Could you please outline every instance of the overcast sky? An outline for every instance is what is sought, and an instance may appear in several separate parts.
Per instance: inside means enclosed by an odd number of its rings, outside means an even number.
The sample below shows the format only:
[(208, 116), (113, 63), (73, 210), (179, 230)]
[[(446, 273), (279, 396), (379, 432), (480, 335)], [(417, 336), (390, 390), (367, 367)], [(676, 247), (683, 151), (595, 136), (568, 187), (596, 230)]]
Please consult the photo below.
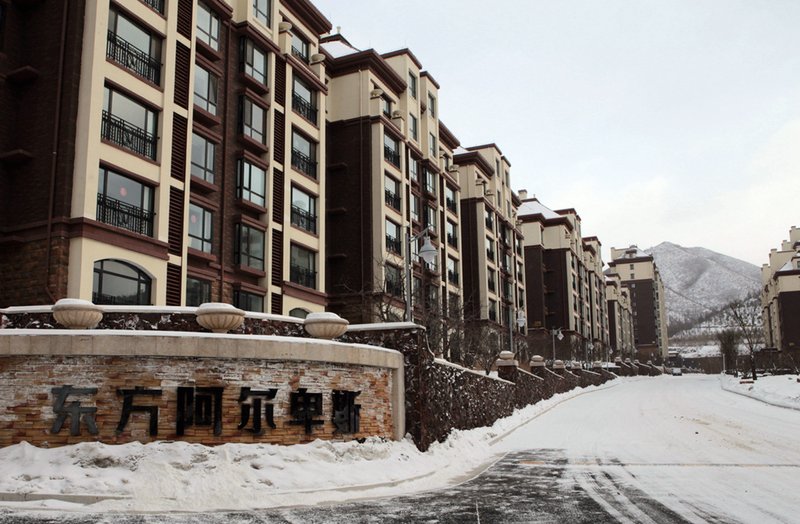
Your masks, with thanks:
[(608, 248), (638, 244), (642, 249), (665, 241), (708, 248), (761, 265), (794, 225), (800, 226), (800, 0), (496, 0), (490, 3), (476, 0), (313, 0), (318, 7), (355, 47), (385, 52), (408, 46), (441, 85), (439, 115), (465, 146), (496, 142), (512, 164), (512, 188), (529, 190), (551, 209), (574, 207), (581, 216), (584, 236), (598, 235), (608, 261)]

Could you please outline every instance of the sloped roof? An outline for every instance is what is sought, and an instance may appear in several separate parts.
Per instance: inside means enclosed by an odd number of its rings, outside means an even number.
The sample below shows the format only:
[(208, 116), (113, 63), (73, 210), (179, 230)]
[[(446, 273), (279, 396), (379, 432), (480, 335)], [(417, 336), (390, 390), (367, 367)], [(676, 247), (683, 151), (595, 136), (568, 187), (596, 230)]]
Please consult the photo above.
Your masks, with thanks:
[(558, 219), (563, 217), (544, 205), (535, 198), (523, 200), (518, 209), (518, 216), (535, 215), (540, 214), (546, 219)]

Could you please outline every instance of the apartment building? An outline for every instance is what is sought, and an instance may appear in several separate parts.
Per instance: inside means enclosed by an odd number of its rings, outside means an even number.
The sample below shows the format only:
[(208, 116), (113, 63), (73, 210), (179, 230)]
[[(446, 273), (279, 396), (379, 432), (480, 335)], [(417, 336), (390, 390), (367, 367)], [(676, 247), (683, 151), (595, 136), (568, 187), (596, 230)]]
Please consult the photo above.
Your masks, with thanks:
[[(329, 21), (308, 1), (140, 0), (45, 2), (6, 4), (3, 59), (6, 78), (1, 95), (4, 114), (16, 115), (3, 124), (2, 183), (3, 207), (0, 240), (6, 249), (0, 265), (11, 277), (0, 293), (1, 304), (48, 303), (65, 296), (89, 299), (100, 304), (196, 305), (206, 301), (226, 301), (248, 310), (301, 316), (325, 308), (324, 201), (319, 198), (326, 190), (324, 117), (327, 95), (324, 56), (318, 53), (319, 35), (331, 30)], [(22, 112), (23, 107), (47, 107)]]
[(610, 351), (609, 355), (612, 359), (617, 357), (634, 359), (634, 338), (633, 317), (628, 289), (624, 287), (618, 274), (613, 269), (607, 269), (605, 278), (609, 332), (609, 345)]
[(661, 359), (665, 361), (668, 356), (668, 343), (665, 299), (663, 282), (653, 257), (641, 250), (637, 246), (633, 245), (628, 248), (621, 249), (611, 248), (612, 261), (608, 265), (619, 277), (623, 287), (627, 289), (630, 297), (634, 328), (634, 343), (636, 350), (636, 358), (642, 361)]
[(477, 146), (458, 149), (453, 159), (462, 182), (460, 206), (461, 221), (460, 226), (461, 246), (464, 281), (464, 318), (470, 322), (491, 327), (495, 332), (524, 334), (526, 324), (520, 320), (526, 318), (524, 262), (522, 246), (522, 233), (517, 224), (517, 216), (520, 200), (511, 188), (510, 163), (496, 144)]
[(558, 330), (565, 337), (554, 350), (557, 358), (570, 359), (600, 357), (609, 341), (608, 319), (602, 273), (603, 263), (600, 251), (601, 245), (597, 237), (581, 237), (581, 218), (574, 209), (552, 210), (535, 198), (527, 198), (527, 191), (520, 191), (521, 203), (519, 214), (524, 241), (525, 271), (528, 285), (527, 298), (532, 343), (539, 346), (550, 343), (548, 335)]
[[(460, 215), (458, 204), (461, 197), (459, 174), (452, 165), (453, 151), (460, 143), (439, 118), (439, 85), (408, 48), (380, 55), (374, 49), (358, 50), (341, 35), (335, 34), (322, 39), (330, 92), (327, 122), (329, 190), (326, 194), (329, 212), (328, 261), (328, 292), (331, 310), (356, 323), (403, 319), (406, 306), (406, 285), (413, 287), (411, 317), (420, 321), (439, 318), (460, 308), (464, 285), (461, 275)], [(428, 241), (437, 253), (430, 264), (418, 257), (420, 247)]]
[(782, 242), (780, 249), (772, 249), (769, 255), (769, 262), (763, 265), (761, 270), (762, 278), (761, 304), (766, 346), (782, 351), (800, 351), (800, 281), (800, 228), (792, 226), (789, 232), (789, 239)]

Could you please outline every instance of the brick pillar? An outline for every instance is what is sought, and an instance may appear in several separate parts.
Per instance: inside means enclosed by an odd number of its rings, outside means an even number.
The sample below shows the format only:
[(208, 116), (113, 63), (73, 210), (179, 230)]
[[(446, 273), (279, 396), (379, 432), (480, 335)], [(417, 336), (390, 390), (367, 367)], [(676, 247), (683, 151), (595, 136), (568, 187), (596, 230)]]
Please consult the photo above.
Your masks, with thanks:
[(500, 358), (496, 361), (496, 365), (498, 372), (498, 377), (505, 380), (516, 383), (517, 379), (518, 361), (514, 359), (513, 353), (509, 351), (504, 351), (500, 353)]

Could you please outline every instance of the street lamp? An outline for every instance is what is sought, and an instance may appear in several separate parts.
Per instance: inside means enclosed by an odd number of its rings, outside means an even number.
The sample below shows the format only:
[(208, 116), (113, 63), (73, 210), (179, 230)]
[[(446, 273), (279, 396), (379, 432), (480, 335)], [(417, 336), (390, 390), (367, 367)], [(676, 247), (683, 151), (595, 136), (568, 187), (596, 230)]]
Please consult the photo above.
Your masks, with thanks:
[(406, 298), (405, 321), (412, 322), (412, 267), (411, 250), (413, 244), (423, 237), (423, 244), (417, 254), (425, 263), (430, 264), (434, 261), (438, 253), (436, 247), (432, 245), (428, 232), (428, 227), (416, 235), (412, 235), (410, 226), (406, 227), (406, 238), (407, 242), (405, 255), (406, 271)]
[[(591, 355), (593, 360), (593, 356), (594, 344), (591, 342), (590, 341), (587, 345), (587, 349), (590, 356)], [(589, 359), (587, 354), (586, 362), (587, 360), (587, 363)]]
[(556, 337), (560, 342), (564, 337), (561, 328), (551, 330), (552, 339), (553, 361), (557, 360), (556, 359), (556, 348), (555, 343)]
[[(513, 336), (513, 330), (514, 322), (512, 321), (514, 308), (510, 306), (509, 311), (509, 351), (514, 353)], [(516, 323), (519, 329), (523, 329), (526, 323), (526, 318), (523, 310), (518, 310), (516, 321)]]

